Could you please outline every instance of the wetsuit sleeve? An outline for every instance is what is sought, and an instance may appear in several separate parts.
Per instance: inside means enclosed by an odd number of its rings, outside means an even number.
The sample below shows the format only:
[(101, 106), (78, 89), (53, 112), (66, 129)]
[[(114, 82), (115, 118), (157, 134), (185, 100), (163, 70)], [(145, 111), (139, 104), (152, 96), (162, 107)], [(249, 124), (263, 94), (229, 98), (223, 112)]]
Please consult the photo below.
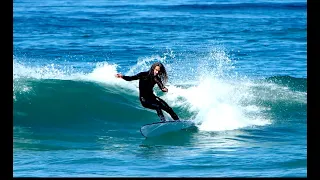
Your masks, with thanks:
[(155, 77), (154, 78), (154, 79), (158, 86), (161, 90), (165, 87), (162, 83), (160, 79), (161, 78)]
[(123, 76), (122, 78), (127, 81), (137, 80), (141, 78), (143, 76), (143, 72), (141, 72), (133, 76)]

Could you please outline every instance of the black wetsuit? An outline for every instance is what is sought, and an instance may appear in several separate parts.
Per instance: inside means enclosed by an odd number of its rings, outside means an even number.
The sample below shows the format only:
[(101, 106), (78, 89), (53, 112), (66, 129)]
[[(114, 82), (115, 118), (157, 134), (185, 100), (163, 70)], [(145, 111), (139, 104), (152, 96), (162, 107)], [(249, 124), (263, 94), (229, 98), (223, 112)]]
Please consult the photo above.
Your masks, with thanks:
[(164, 86), (161, 81), (161, 79), (157, 76), (155, 76), (147, 71), (145, 72), (141, 72), (133, 76), (123, 76), (123, 79), (127, 81), (138, 80), (139, 78), (139, 93), (140, 101), (143, 107), (156, 110), (158, 115), (159, 116), (161, 121), (165, 121), (165, 119), (162, 110), (163, 110), (170, 114), (170, 115), (174, 120), (178, 120), (179, 118), (173, 110), (168, 105), (165, 101), (158, 97), (154, 95), (153, 90), (154, 85), (157, 84), (161, 90), (165, 87)]

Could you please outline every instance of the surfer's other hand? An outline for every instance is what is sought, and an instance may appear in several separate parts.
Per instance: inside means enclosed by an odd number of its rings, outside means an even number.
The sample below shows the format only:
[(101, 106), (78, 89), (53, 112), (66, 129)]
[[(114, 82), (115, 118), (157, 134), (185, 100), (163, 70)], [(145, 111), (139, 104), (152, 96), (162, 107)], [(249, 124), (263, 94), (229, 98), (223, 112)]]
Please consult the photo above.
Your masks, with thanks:
[(118, 73), (114, 76), (117, 78), (122, 78), (123, 76), (123, 75)]

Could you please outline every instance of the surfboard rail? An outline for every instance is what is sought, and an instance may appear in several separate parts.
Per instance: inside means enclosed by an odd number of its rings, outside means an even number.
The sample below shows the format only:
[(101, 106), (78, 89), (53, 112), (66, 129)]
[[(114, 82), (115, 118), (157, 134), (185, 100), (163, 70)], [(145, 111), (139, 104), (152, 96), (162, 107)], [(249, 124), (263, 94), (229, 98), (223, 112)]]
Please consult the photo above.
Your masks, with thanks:
[(140, 129), (140, 133), (145, 137), (152, 137), (161, 135), (166, 133), (171, 132), (177, 131), (189, 128), (195, 126), (195, 123), (189, 120), (177, 120), (173, 121), (157, 122), (143, 125)]

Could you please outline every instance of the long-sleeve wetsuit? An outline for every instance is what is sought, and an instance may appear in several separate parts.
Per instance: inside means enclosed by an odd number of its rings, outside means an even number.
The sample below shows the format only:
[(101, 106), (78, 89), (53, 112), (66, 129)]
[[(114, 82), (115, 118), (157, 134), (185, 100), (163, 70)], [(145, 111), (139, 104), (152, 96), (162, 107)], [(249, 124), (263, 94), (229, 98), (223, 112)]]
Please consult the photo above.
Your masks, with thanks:
[(139, 78), (139, 95), (140, 101), (143, 107), (156, 110), (158, 115), (159, 116), (161, 121), (165, 121), (165, 118), (162, 111), (163, 110), (170, 114), (170, 115), (174, 120), (178, 120), (179, 118), (169, 105), (163, 100), (160, 98), (154, 95), (153, 90), (154, 85), (157, 84), (161, 91), (164, 87), (159, 76), (155, 76), (147, 71), (145, 72), (141, 72), (133, 76), (123, 76), (122, 78), (127, 81), (138, 80)]

